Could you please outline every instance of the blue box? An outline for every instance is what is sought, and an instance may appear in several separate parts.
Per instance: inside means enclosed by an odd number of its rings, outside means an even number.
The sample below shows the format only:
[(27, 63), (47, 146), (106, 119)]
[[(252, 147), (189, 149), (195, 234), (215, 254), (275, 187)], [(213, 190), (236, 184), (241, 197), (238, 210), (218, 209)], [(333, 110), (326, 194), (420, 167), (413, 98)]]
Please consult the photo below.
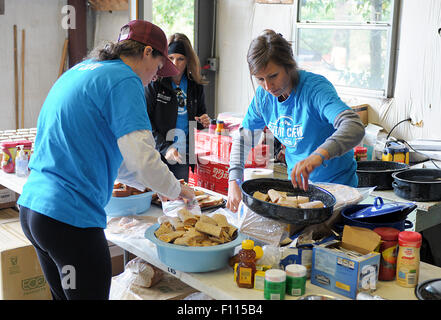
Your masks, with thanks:
[[(365, 287), (368, 291), (372, 280), (378, 283), (378, 276), (380, 260), (380, 253), (352, 247), (337, 240), (333, 240), (313, 247), (311, 274), (311, 283), (344, 296), (355, 299), (358, 292)], [(358, 252), (360, 256), (356, 257), (347, 253), (333, 249), (341, 246), (346, 249)]]

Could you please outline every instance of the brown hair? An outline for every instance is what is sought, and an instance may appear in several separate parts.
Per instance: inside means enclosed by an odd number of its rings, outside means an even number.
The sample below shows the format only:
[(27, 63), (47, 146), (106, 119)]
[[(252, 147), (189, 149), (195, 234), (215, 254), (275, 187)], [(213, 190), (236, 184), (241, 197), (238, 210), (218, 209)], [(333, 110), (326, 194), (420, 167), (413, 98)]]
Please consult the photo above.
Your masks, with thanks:
[[(134, 40), (124, 40), (116, 43), (110, 42), (104, 43), (104, 44), (93, 49), (87, 57), (86, 59), (93, 59), (98, 61), (113, 60), (118, 59), (122, 56), (129, 57), (142, 57), (146, 45), (143, 44)], [(154, 57), (162, 55), (158, 50), (153, 48), (152, 54)]]
[(185, 51), (185, 55), (187, 59), (187, 67), (186, 69), (188, 78), (191, 79), (197, 83), (202, 85), (209, 84), (202, 76), (201, 71), (201, 67), (199, 59), (196, 53), (192, 47), (190, 41), (186, 35), (181, 33), (175, 33), (169, 37), (168, 41), (169, 45), (173, 42), (180, 41), (184, 45)]
[(291, 75), (291, 78), (294, 89), (298, 83), (298, 67), (294, 57), (291, 44), (280, 34), (266, 28), (258, 38), (253, 39), (248, 49), (247, 58), (250, 74), (250, 78), (261, 70), (265, 68), (270, 61), (285, 68), (286, 72)]

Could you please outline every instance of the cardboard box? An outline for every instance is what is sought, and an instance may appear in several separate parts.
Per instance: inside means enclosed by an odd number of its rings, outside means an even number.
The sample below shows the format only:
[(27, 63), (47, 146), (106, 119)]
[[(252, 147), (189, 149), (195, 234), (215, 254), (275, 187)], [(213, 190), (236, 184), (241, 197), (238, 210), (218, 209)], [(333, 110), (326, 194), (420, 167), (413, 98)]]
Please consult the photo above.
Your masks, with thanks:
[[(334, 240), (313, 247), (312, 266), (310, 283), (350, 298), (355, 299), (357, 294), (361, 290), (368, 290), (377, 283), (378, 277), (380, 258), (380, 254), (374, 251), (378, 247), (381, 240), (381, 236), (376, 237), (374, 231), (364, 228), (345, 226), (343, 233), (342, 241)], [(358, 256), (351, 254), (350, 251), (354, 251), (360, 255)], [(335, 248), (343, 248), (343, 251), (335, 250)]]
[[(232, 143), (232, 137), (230, 136), (211, 134), (203, 130), (195, 130), (195, 147), (197, 156), (206, 155), (206, 156), (210, 155), (214, 157), (215, 161), (224, 162), (228, 163), (230, 158)], [(269, 151), (270, 149), (268, 145), (259, 145), (251, 150), (245, 163), (245, 168), (262, 168), (267, 167), (270, 157)]]
[(0, 223), (0, 300), (49, 300), (52, 298), (49, 286), (46, 281), (43, 274), (34, 248), (22, 232), (20, 222)]
[(18, 199), (18, 194), (17, 194), (13, 191), (4, 187), (5, 186), (0, 185), (0, 209), (7, 208), (15, 207), (17, 199)]
[(19, 212), (16, 210), (12, 208), (8, 208), (0, 210), (0, 224), (6, 223), (19, 221)]
[(355, 106), (351, 106), (352, 109), (359, 115), (362, 122), (366, 127), (368, 123), (368, 111), (369, 105), (367, 104), (363, 104), (361, 105)]

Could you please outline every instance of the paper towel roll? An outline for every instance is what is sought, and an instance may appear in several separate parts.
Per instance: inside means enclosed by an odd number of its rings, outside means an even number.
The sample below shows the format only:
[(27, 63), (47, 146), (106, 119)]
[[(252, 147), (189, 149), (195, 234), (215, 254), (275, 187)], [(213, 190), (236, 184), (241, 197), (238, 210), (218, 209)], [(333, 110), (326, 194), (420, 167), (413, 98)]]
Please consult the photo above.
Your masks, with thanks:
[(272, 169), (260, 168), (246, 168), (244, 171), (244, 181), (252, 179), (263, 178), (273, 178), (273, 171)]

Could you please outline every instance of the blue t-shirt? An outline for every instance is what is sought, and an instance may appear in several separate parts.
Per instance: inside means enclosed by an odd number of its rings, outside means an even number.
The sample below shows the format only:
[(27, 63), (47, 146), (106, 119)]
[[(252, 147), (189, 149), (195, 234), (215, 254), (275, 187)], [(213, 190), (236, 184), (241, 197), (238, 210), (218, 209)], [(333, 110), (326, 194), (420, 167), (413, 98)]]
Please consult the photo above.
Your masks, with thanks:
[[(182, 153), (186, 153), (187, 148), (188, 144), (189, 122), (187, 108), (187, 89), (188, 83), (186, 75), (184, 73), (179, 84), (180, 91), (177, 95), (178, 103), (177, 114), (176, 129), (179, 129), (174, 138), (174, 146)], [(172, 80), (172, 87), (176, 90), (178, 87)]]
[[(243, 128), (252, 130), (261, 129), (267, 126), (277, 139), (287, 147), (285, 156), (288, 168), (289, 176), (296, 163), (306, 158), (313, 152), (329, 137), (337, 130), (333, 126), (334, 120), (338, 114), (349, 108), (338, 96), (332, 84), (323, 76), (304, 71), (299, 71), (299, 83), (286, 100), (282, 102), (259, 86), (242, 123)], [(356, 172), (356, 164), (352, 150), (345, 154), (325, 162), (326, 166), (321, 166), (317, 168), (310, 174), (309, 179), (314, 182), (332, 182), (357, 187), (358, 183)]]
[(104, 209), (112, 194), (114, 182), (123, 159), (117, 144), (117, 139), (135, 130), (151, 130), (151, 125), (147, 114), (144, 88), (141, 80), (128, 65), (118, 60), (100, 61), (87, 60), (76, 65), (62, 75), (52, 87), (42, 107), (37, 124), (37, 134), (33, 153), (29, 165), (31, 172), (17, 203), (57, 220), (78, 227), (106, 227), (106, 215)]

